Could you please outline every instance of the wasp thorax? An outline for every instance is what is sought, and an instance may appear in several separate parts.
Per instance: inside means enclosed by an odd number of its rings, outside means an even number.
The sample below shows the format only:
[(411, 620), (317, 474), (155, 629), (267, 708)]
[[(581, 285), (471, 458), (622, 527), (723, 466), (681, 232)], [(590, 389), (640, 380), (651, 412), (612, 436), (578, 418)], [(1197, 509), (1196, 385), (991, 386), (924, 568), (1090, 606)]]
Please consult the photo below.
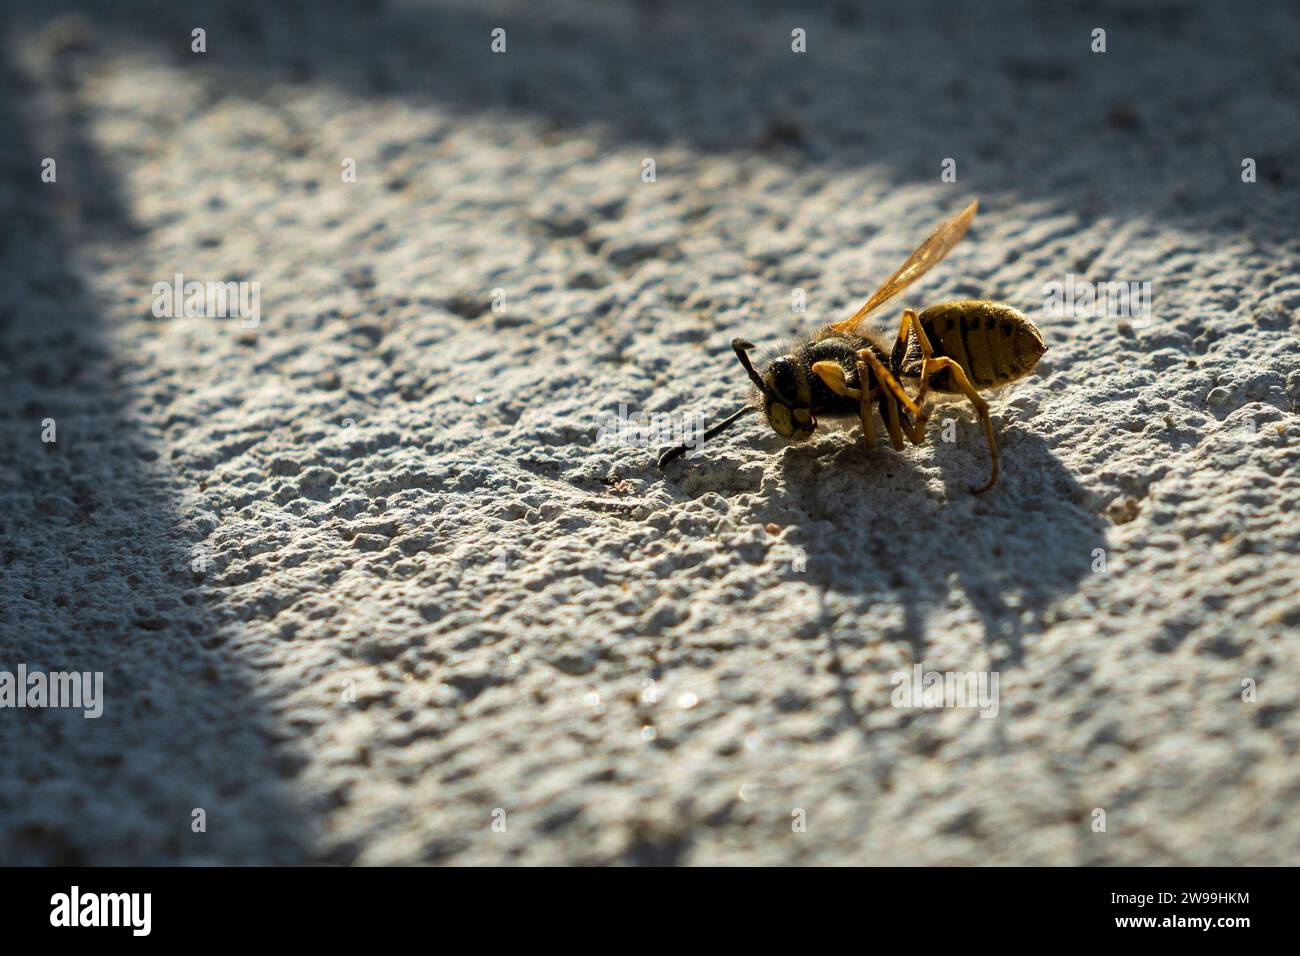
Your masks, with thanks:
[(816, 429), (816, 422), (812, 414), (811, 403), (811, 384), (806, 370), (789, 356), (782, 356), (772, 362), (762, 377), (764, 384), (764, 411), (770, 425), (779, 435), (797, 441), (807, 440)]

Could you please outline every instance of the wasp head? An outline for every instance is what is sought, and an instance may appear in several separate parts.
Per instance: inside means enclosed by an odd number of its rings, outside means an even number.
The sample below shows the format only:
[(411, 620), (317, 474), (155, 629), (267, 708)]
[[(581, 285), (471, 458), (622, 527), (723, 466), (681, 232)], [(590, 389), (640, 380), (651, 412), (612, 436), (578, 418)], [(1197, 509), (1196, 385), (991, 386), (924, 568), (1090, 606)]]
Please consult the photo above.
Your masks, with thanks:
[(812, 391), (808, 371), (791, 355), (779, 356), (770, 363), (760, 376), (754, 369), (746, 353), (755, 346), (737, 338), (732, 344), (741, 362), (758, 390), (757, 398), (772, 429), (781, 436), (796, 442), (809, 440), (818, 425), (811, 406)]

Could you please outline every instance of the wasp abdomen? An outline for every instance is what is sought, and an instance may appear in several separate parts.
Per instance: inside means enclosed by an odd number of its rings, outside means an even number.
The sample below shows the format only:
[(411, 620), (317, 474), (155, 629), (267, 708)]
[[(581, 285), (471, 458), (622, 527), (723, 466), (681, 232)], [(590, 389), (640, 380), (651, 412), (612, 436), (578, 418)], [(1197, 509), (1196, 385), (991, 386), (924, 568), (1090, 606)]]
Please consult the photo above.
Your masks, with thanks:
[[(960, 300), (929, 307), (918, 317), (936, 356), (948, 356), (960, 364), (976, 388), (987, 388), (1005, 384), (1029, 373), (1047, 348), (1038, 330), (1021, 312), (1006, 304), (983, 300)], [(945, 368), (930, 377), (930, 387), (940, 391), (952, 391), (949, 372)]]

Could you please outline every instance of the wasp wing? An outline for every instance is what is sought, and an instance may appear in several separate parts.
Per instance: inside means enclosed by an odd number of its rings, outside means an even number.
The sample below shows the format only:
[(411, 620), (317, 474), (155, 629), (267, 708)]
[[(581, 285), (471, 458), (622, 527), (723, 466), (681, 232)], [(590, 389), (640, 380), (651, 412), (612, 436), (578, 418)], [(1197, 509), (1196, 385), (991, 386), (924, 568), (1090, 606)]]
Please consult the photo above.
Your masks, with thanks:
[(977, 211), (978, 203), (977, 198), (952, 219), (942, 222), (922, 245), (918, 247), (899, 269), (883, 283), (853, 316), (848, 319), (830, 326), (831, 330), (838, 334), (853, 332), (858, 324), (869, 314), (913, 284), (943, 259), (965, 234)]

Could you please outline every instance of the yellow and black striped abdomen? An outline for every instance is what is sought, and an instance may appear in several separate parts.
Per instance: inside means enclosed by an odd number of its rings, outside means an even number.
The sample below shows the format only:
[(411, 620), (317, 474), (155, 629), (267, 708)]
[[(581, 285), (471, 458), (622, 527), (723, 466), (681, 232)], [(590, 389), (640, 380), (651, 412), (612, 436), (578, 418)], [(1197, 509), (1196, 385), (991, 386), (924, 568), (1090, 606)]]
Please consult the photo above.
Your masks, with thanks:
[[(936, 356), (948, 356), (960, 364), (975, 387), (981, 389), (998, 386), (1027, 375), (1047, 348), (1037, 328), (1020, 312), (1011, 306), (987, 300), (960, 300), (929, 307), (918, 317)], [(931, 377), (930, 386), (938, 391), (954, 391), (945, 369)]]

